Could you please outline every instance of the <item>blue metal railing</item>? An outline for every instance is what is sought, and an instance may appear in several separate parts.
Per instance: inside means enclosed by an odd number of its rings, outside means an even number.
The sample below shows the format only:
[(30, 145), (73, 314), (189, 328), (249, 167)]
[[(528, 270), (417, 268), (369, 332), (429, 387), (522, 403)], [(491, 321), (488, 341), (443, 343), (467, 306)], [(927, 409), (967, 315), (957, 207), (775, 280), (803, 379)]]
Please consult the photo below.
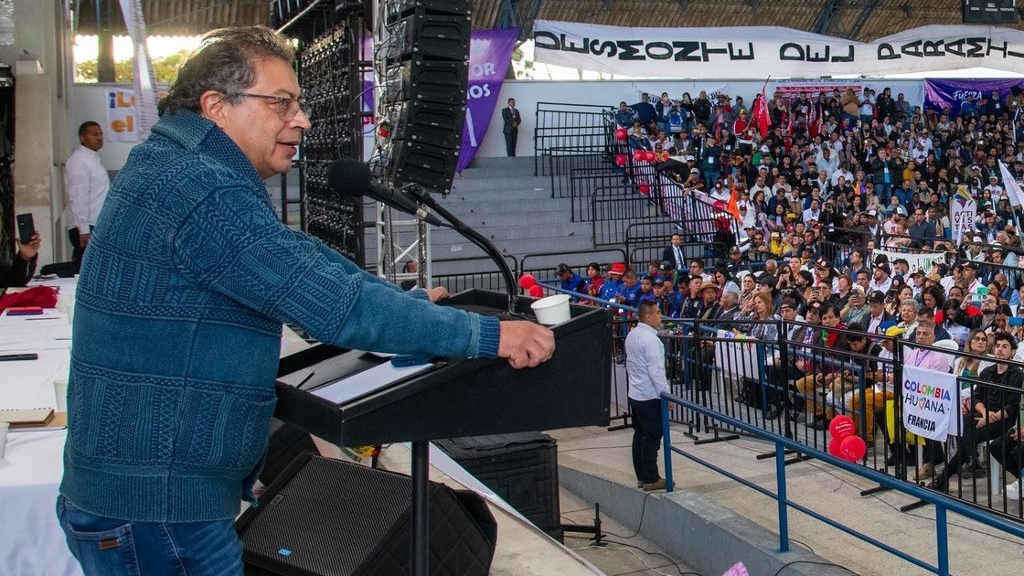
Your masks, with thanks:
[[(757, 427), (671, 394), (662, 394), (661, 400), (666, 488), (668, 492), (674, 491), (671, 454), (675, 453), (753, 489), (776, 500), (778, 505), (779, 552), (789, 552), (788, 519), (788, 508), (792, 508), (939, 576), (949, 576), (949, 557), (946, 512), (951, 511), (1011, 535), (1024, 539), (1024, 527), (982, 511), (977, 508), (883, 473), (845, 461), (796, 441)], [(937, 566), (929, 563), (788, 499), (786, 491), (785, 453), (787, 449), (792, 449), (891, 489), (897, 490), (935, 506)], [(775, 493), (696, 456), (673, 446), (670, 435), (669, 404), (674, 404), (696, 412), (753, 436), (774, 442), (775, 449), (777, 489)]]

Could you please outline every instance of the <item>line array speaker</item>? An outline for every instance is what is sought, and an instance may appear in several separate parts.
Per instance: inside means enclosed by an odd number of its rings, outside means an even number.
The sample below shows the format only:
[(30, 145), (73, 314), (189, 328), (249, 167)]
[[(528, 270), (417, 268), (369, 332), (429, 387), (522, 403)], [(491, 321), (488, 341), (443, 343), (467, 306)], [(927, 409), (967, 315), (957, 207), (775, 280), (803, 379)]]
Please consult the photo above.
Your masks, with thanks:
[(384, 36), (377, 55), (378, 75), (382, 84), (382, 124), (386, 129), (377, 133), (385, 156), (386, 174), (398, 185), (413, 181), (429, 191), (447, 193), (451, 186), (464, 124), (471, 28), (469, 0), (446, 2), (438, 0), (393, 0), (382, 6), (387, 17)]

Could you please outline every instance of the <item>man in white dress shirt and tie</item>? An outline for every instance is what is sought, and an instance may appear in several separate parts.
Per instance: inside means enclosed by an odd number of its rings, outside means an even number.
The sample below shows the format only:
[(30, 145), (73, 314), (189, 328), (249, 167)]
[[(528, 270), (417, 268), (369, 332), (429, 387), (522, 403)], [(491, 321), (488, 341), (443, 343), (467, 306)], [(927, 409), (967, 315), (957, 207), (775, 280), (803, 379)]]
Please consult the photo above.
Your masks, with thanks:
[(638, 323), (630, 332), (625, 341), (626, 367), (629, 387), (628, 400), (634, 431), (632, 446), (633, 463), (639, 486), (647, 492), (665, 488), (665, 479), (659, 476), (657, 461), (658, 450), (662, 439), (662, 422), (660, 394), (670, 392), (666, 374), (664, 345), (658, 336), (662, 318), (658, 305), (652, 301), (643, 301), (638, 306)]
[(80, 145), (74, 151), (65, 164), (65, 189), (67, 201), (67, 207), (64, 213), (64, 220), (73, 249), (73, 260), (79, 267), (92, 230), (95, 225), (110, 186), (109, 176), (101, 161), (98, 151), (103, 147), (103, 130), (97, 122), (88, 121), (81, 124), (79, 128)]

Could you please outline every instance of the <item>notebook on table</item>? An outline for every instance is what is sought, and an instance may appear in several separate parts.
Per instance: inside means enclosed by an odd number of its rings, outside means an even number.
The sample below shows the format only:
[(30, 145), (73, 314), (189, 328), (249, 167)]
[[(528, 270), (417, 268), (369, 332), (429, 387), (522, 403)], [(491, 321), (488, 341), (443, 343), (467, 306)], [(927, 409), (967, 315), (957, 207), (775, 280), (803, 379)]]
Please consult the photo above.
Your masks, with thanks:
[(9, 423), (12, 429), (21, 428), (40, 427), (49, 425), (53, 419), (55, 413), (53, 408), (36, 408), (32, 409), (0, 409), (0, 422), (5, 422)]

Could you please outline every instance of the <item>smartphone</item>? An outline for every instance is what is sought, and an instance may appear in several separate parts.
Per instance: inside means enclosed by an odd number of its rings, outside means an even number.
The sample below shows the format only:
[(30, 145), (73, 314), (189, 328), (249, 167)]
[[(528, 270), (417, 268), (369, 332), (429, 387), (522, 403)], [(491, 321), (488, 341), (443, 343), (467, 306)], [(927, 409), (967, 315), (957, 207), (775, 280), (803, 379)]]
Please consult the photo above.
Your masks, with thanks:
[(35, 232), (33, 216), (31, 213), (24, 213), (16, 216), (18, 234), (20, 243), (23, 244), (28, 244), (31, 240)]

